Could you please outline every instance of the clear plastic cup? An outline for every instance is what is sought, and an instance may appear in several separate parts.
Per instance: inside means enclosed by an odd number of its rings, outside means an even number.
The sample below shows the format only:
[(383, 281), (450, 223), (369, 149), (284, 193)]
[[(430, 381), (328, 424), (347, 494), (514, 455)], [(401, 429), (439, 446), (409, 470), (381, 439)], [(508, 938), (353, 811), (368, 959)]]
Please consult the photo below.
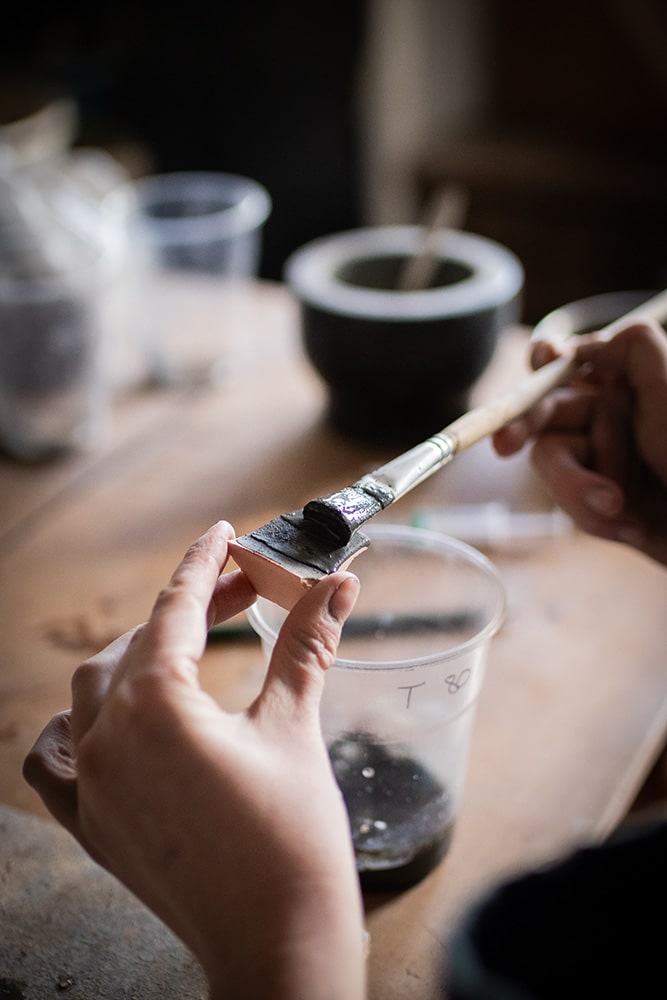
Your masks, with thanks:
[(115, 223), (124, 227), (127, 241), (128, 272), (139, 348), (150, 380), (169, 383), (203, 377), (207, 380), (238, 365), (242, 355), (252, 349), (244, 316), (248, 285), (257, 277), (260, 266), (264, 225), (273, 207), (267, 190), (253, 179), (221, 172), (182, 172), (148, 175), (120, 186), (105, 199), (104, 208)]
[[(327, 674), (321, 710), (322, 727), (333, 769), (347, 806), (359, 875), (364, 889), (381, 891), (402, 888), (421, 880), (442, 858), (449, 848), (462, 794), (477, 699), (481, 688), (490, 641), (500, 626), (504, 615), (504, 590), (497, 571), (485, 556), (465, 543), (430, 530), (385, 524), (368, 528), (371, 545), (352, 565), (362, 584), (358, 603), (344, 630), (336, 664)], [(268, 660), (286, 611), (261, 597), (247, 612), (251, 625), (260, 636)]]
[(257, 274), (261, 249), (261, 230), (270, 212), (271, 202), (267, 191), (254, 180), (230, 174), (210, 172), (177, 172), (147, 176), (133, 182), (134, 206), (147, 240), (163, 267), (248, 276)]
[(7, 453), (20, 460), (31, 461), (45, 460), (71, 451), (90, 450), (98, 446), (110, 428), (113, 392), (107, 364), (112, 350), (113, 321), (117, 283), (114, 261), (98, 247), (88, 247), (87, 254), (82, 251), (69, 266), (47, 275), (18, 275), (2, 272), (0, 279), (0, 444)]

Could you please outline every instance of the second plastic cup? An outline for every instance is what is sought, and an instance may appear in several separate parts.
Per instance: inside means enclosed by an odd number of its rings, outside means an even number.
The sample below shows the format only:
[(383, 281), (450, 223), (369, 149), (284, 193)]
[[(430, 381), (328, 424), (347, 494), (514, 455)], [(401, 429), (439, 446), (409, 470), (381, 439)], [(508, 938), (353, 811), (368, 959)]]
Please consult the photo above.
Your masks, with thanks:
[[(111, 424), (113, 397), (108, 368), (113, 350), (118, 290), (117, 266), (111, 254), (105, 248), (72, 237), (71, 246), (63, 238), (57, 267), (48, 267), (36, 249), (29, 257), (36, 273), (11, 273), (9, 266), (0, 276), (0, 447), (9, 454), (22, 461), (46, 461), (72, 451), (95, 449), (102, 442)], [(62, 248), (67, 245), (70, 257)]]
[(144, 177), (133, 182), (135, 220), (157, 261), (164, 268), (250, 277), (258, 272), (262, 240), (262, 229), (271, 209), (270, 197), (262, 185), (251, 179), (231, 174), (211, 172), (175, 172)]
[(182, 172), (148, 175), (119, 187), (106, 198), (105, 207), (111, 219), (125, 229), (128, 247), (130, 301), (134, 303), (140, 346), (150, 378), (159, 382), (179, 382), (196, 377), (212, 377), (238, 365), (241, 353), (248, 351), (248, 332), (243, 310), (248, 284), (257, 278), (260, 266), (264, 225), (272, 209), (271, 197), (263, 186), (251, 178), (220, 172)]
[[(495, 567), (476, 549), (439, 533), (396, 525), (377, 525), (367, 531), (372, 544), (352, 565), (362, 584), (358, 604), (345, 627), (335, 665), (327, 674), (321, 712), (323, 731), (335, 775), (346, 804), (362, 888), (373, 891), (404, 888), (423, 878), (441, 859), (449, 848), (462, 794), (477, 699), (482, 683), (490, 640), (503, 621), (505, 592)], [(251, 624), (261, 637), (267, 660), (287, 612), (261, 597), (248, 612)]]

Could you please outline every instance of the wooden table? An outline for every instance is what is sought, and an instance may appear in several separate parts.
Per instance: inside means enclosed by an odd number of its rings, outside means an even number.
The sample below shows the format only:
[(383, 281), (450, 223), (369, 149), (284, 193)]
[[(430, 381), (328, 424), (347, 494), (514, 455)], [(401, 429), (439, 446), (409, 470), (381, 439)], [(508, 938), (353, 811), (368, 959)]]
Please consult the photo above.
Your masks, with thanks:
[[(104, 993), (99, 977), (72, 996), (131, 996), (130, 983), (156, 983), (155, 996), (202, 996), (203, 986), (184, 957), (190, 993), (166, 959), (164, 944), (143, 943), (150, 960), (137, 974), (137, 950), (122, 939), (123, 911), (151, 919), (56, 828), (19, 774), (23, 757), (48, 717), (68, 705), (70, 674), (83, 656), (148, 615), (154, 597), (191, 540), (222, 515), (242, 532), (329, 490), (345, 485), (390, 457), (393, 452), (341, 439), (326, 426), (324, 390), (300, 353), (296, 305), (282, 285), (260, 284), (247, 302), (244, 328), (253, 334), (256, 351), (235, 379), (217, 386), (203, 384), (148, 391), (127, 391), (116, 403), (112, 433), (96, 452), (37, 467), (0, 459), (0, 803), (0, 974), (33, 979), (31, 997), (50, 996), (55, 969), (35, 971), (54, 927), (48, 900), (68, 898), (72, 926), (65, 978), (78, 961), (79, 985), (87, 963), (99, 963), (100, 945), (76, 931), (83, 911), (89, 928), (98, 922), (113, 953), (117, 992)], [(423, 1000), (436, 996), (439, 969), (449, 932), (465, 905), (500, 876), (548, 859), (578, 843), (603, 837), (622, 819), (662, 747), (667, 730), (667, 673), (664, 660), (667, 595), (665, 571), (634, 552), (570, 532), (551, 538), (504, 542), (486, 547), (502, 574), (508, 594), (508, 619), (494, 641), (477, 716), (465, 796), (453, 848), (441, 866), (415, 888), (390, 898), (368, 898), (370, 996), (374, 1000)], [(524, 456), (502, 462), (483, 441), (383, 515), (384, 520), (410, 521), (415, 506), (474, 503), (503, 498), (515, 511), (544, 508), (546, 500)], [(258, 642), (210, 646), (201, 665), (204, 686), (230, 708), (242, 708), (255, 691), (264, 666)], [(476, 389), (477, 399), (487, 397), (523, 374), (527, 349), (526, 331), (507, 331), (490, 369)], [(199, 346), (225, 340), (225, 301), (220, 297), (218, 323), (199, 338)], [(88, 890), (102, 878), (106, 888), (97, 911)]]

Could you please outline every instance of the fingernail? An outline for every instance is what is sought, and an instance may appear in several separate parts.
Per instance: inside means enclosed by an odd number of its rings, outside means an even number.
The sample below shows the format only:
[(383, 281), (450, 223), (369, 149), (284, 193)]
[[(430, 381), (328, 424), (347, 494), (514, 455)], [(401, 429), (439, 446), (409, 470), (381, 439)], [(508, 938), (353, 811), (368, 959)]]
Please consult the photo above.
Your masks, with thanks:
[(614, 491), (604, 487), (596, 487), (588, 492), (585, 499), (589, 509), (595, 513), (605, 517), (610, 517), (619, 513), (620, 509), (619, 499)]
[(339, 584), (330, 597), (328, 607), (329, 614), (337, 622), (342, 623), (346, 620), (355, 604), (359, 592), (360, 586), (358, 578), (351, 573)]

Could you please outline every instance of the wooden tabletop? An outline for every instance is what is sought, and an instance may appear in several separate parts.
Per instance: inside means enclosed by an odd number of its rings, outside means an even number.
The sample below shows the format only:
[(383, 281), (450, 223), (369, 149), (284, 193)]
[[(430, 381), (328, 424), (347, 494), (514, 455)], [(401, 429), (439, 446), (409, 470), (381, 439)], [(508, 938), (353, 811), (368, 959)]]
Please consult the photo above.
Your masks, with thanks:
[[(21, 955), (0, 943), (0, 958), (27, 973), (26, 954), (39, 955), (39, 936), (48, 932), (43, 897), (36, 909), (16, 886), (23, 876), (12, 861), (20, 850), (22, 815), (30, 831), (34, 880), (42, 854), (54, 881), (63, 876), (56, 858), (67, 858), (68, 884), (83, 895), (93, 876), (88, 862), (75, 846), (57, 852), (52, 845), (61, 835), (20, 775), (22, 759), (49, 716), (68, 705), (71, 672), (84, 656), (148, 615), (154, 598), (190, 541), (223, 515), (241, 532), (356, 478), (390, 458), (394, 452), (342, 439), (326, 426), (326, 393), (301, 353), (296, 305), (285, 287), (268, 283), (259, 285), (245, 304), (242, 362), (236, 374), (215, 384), (201, 382), (155, 390), (128, 389), (117, 397), (110, 434), (96, 451), (39, 467), (0, 458), (0, 801), (8, 810), (0, 851), (5, 893), (0, 915), (32, 936)], [(370, 1000), (425, 1000), (436, 996), (440, 965), (452, 926), (469, 901), (503, 875), (546, 860), (579, 843), (604, 837), (623, 817), (664, 743), (667, 732), (667, 677), (664, 642), (667, 599), (665, 571), (634, 552), (569, 531), (546, 538), (507, 539), (482, 546), (501, 571), (509, 599), (507, 620), (493, 642), (477, 715), (462, 810), (449, 856), (422, 883), (400, 895), (368, 898)], [(543, 510), (548, 503), (524, 456), (501, 462), (482, 441), (381, 516), (386, 520), (411, 521), (415, 509), (504, 500), (513, 511)], [(264, 666), (258, 641), (210, 645), (202, 664), (202, 684), (228, 708), (242, 708), (255, 693)], [(504, 335), (490, 369), (475, 390), (478, 401), (513, 383), (526, 369), (527, 333), (514, 329)], [(220, 295), (218, 322), (191, 339), (199, 352), (228, 347), (234, 335), (225, 324), (225, 299)], [(161, 996), (179, 995), (172, 969)], [(159, 980), (164, 971), (158, 948), (150, 974)], [(102, 996), (99, 985), (76, 996)], [(86, 964), (86, 942), (75, 961)], [(114, 905), (130, 906), (121, 894)]]

